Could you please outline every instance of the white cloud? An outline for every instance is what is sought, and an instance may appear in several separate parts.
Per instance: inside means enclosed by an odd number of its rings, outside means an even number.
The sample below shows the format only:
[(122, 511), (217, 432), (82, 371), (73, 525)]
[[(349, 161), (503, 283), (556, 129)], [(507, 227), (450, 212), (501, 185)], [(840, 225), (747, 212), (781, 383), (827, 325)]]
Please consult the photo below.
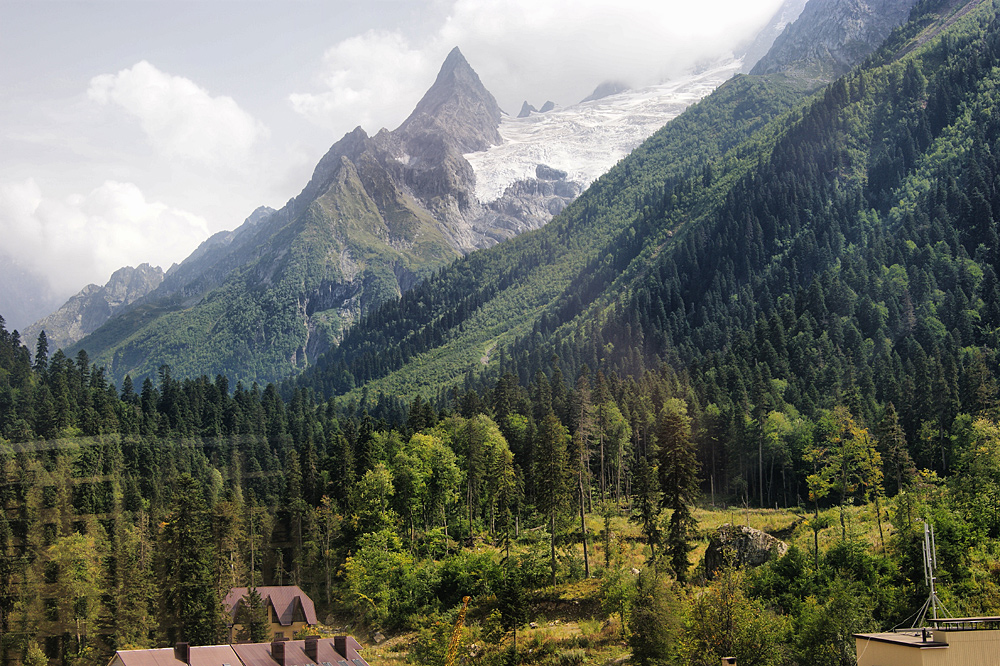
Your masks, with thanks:
[(290, 98), (293, 108), (312, 122), (340, 134), (360, 124), (371, 134), (383, 126), (395, 128), (407, 115), (431, 83), (447, 52), (457, 45), (504, 109), (515, 114), (525, 99), (537, 106), (550, 99), (565, 106), (579, 101), (602, 82), (613, 78), (637, 86), (661, 82), (686, 72), (707, 59), (717, 58), (752, 36), (777, 9), (782, 0), (699, 0), (650, 0), (609, 3), (605, 0), (452, 0), (444, 20), (429, 34), (415, 36), (403, 31), (371, 31), (342, 41), (326, 51), (318, 81), (319, 92), (293, 94)]
[(23, 182), (0, 184), (0, 237), (4, 238), (2, 251), (16, 258), (22, 266), (48, 279), (55, 292), (70, 295), (90, 283), (104, 284), (115, 270), (123, 266), (146, 262), (166, 268), (187, 256), (208, 234), (207, 222), (197, 215), (156, 202), (149, 202), (135, 184), (109, 181), (85, 195), (74, 195), (63, 201), (47, 199), (36, 182), (30, 179)]
[(214, 97), (189, 79), (164, 73), (145, 60), (128, 69), (95, 77), (90, 82), (88, 98), (101, 104), (115, 104), (139, 120), (143, 130), (155, 148), (167, 157), (177, 157), (211, 166), (241, 168), (250, 157), (254, 143), (268, 135), (267, 128), (227, 96)]
[(699, 0), (635, 0), (613, 3), (599, 0), (456, 0), (450, 16), (436, 37), (445, 42), (459, 45), (496, 96), (519, 101), (525, 96), (549, 96), (561, 104), (574, 104), (604, 80), (619, 79), (635, 86), (657, 83), (684, 73), (705, 58), (716, 58), (733, 49), (737, 42), (751, 36), (774, 13), (782, 0)]
[(345, 132), (359, 125), (372, 134), (382, 127), (393, 128), (405, 118), (406, 111), (399, 111), (416, 104), (446, 53), (435, 47), (419, 49), (412, 47), (401, 33), (374, 30), (345, 40), (324, 52), (321, 84), (326, 90), (319, 93), (297, 93), (289, 96), (294, 109), (315, 124), (337, 132)]

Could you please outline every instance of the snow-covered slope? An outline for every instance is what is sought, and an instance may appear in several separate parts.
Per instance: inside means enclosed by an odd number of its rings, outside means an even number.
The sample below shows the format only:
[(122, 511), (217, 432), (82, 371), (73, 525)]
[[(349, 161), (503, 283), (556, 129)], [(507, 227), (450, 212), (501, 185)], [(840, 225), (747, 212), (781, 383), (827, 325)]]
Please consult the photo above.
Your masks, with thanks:
[(543, 164), (567, 172), (568, 179), (586, 186), (603, 174), (668, 121), (681, 113), (686, 107), (702, 98), (740, 70), (742, 59), (729, 59), (695, 74), (658, 85), (626, 92), (522, 118), (503, 117), (499, 130), (504, 142), (485, 151), (465, 154), (476, 174), (476, 195), (483, 204), (499, 199), (506, 188), (517, 181), (535, 178), (536, 165)]

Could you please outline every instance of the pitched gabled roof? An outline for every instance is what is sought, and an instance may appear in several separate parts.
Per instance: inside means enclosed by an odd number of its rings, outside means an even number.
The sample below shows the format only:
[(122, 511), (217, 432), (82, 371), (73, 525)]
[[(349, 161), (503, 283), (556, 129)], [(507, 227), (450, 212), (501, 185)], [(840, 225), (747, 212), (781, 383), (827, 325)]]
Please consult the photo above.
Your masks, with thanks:
[[(338, 639), (320, 639), (316, 641), (317, 654), (315, 660), (309, 657), (305, 650), (306, 640), (283, 641), (286, 665), (311, 665), (315, 664), (337, 666), (369, 666), (357, 651), (361, 647), (353, 637), (346, 637), (343, 653), (337, 651), (335, 644)], [(272, 655), (273, 644), (267, 643), (232, 645), (244, 666), (274, 666), (276, 662)]]
[[(267, 586), (256, 588), (265, 604), (270, 601), (282, 626), (291, 626), (296, 604), (300, 604), (307, 624), (312, 625), (317, 624), (317, 620), (314, 605), (310, 597), (303, 592), (298, 586)], [(229, 611), (234, 622), (235, 620), (240, 600), (246, 595), (249, 588), (245, 587), (231, 588), (223, 602)]]
[[(277, 660), (272, 657), (272, 644), (267, 643), (245, 644), (233, 645), (234, 649), (244, 666), (275, 666)], [(284, 663), (292, 665), (308, 665), (317, 663), (309, 658), (304, 651), (304, 641), (284, 641), (285, 659)]]
[[(177, 659), (174, 648), (161, 648), (158, 649), (117, 651), (113, 663), (120, 663), (126, 666), (183, 666), (185, 662)], [(190, 646), (190, 666), (221, 666), (226, 663), (235, 666), (239, 666), (240, 660), (232, 646)], [(269, 666), (274, 666), (273, 660)]]
[[(362, 647), (352, 636), (316, 640), (316, 658), (312, 659), (306, 654), (306, 640), (282, 641), (285, 665), (302, 666), (369, 666), (357, 651)], [(222, 646), (194, 646), (190, 648), (191, 666), (275, 666), (280, 663), (271, 655), (275, 645), (271, 643), (224, 645)], [(173, 647), (159, 649), (119, 651), (111, 662), (113, 666), (120, 663), (126, 666), (183, 666), (184, 662), (176, 659)], [(340, 650), (335, 647), (338, 643), (342, 644)]]

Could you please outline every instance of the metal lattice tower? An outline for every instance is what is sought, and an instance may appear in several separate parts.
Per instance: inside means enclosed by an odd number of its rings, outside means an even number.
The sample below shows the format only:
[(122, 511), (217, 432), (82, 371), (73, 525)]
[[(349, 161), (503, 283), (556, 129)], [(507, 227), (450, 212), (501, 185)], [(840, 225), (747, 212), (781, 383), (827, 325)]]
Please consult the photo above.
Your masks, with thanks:
[(932, 616), (932, 623), (936, 626), (938, 619), (951, 617), (936, 593), (936, 579), (935, 575), (937, 566), (936, 548), (933, 527), (925, 521), (924, 526), (923, 553), (925, 580), (929, 590), (929, 595), (920, 610), (913, 628), (924, 627), (927, 614), (930, 609)]

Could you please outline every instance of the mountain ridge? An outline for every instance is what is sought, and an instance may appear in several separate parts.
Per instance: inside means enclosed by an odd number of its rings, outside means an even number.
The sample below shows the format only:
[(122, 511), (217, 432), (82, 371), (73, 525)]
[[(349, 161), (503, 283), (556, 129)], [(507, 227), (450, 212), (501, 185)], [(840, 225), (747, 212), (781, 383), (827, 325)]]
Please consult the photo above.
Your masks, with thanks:
[(872, 50), (872, 46), (881, 43), (893, 29), (904, 21), (918, 0), (810, 0), (798, 16), (774, 41), (770, 50), (752, 68), (751, 73), (759, 75), (783, 72), (794, 72), (802, 76), (813, 76), (823, 73), (832, 78), (843, 74), (862, 61)]
[(279, 210), (260, 209), (235, 231), (215, 235), (182, 263), (170, 269), (160, 287), (68, 350), (87, 349), (96, 360), (107, 364), (112, 378), (148, 376), (166, 362), (178, 376), (192, 371), (231, 374), (235, 379), (271, 381), (290, 375), (314, 362), (352, 323), (383, 301), (396, 297), (463, 254), (498, 243), (546, 223), (578, 195), (581, 188), (567, 179), (565, 172), (537, 163), (527, 177), (511, 184), (500, 198), (485, 204), (476, 197), (476, 172), (464, 155), (468, 149), (484, 149), (503, 139), (498, 132), (502, 111), (457, 47), (451, 51), (431, 87), (396, 131), (383, 129), (371, 136), (360, 126), (340, 139), (320, 159), (304, 189)]
[(80, 339), (98, 328), (119, 311), (135, 303), (157, 288), (163, 282), (164, 274), (161, 268), (144, 263), (136, 267), (123, 267), (114, 272), (105, 285), (90, 284), (72, 297), (55, 312), (37, 321), (23, 331), (24, 340), (35, 341), (41, 332), (45, 331), (49, 347), (53, 350), (67, 348)]
[[(625, 297), (639, 288), (651, 262), (671, 251), (681, 237), (697, 232), (686, 228), (732, 194), (728, 191), (758, 163), (752, 152), (784, 131), (780, 123), (768, 127), (768, 121), (782, 118), (804, 95), (801, 78), (773, 74), (735, 78), (673, 121), (594, 185), (548, 227), (462, 261), (468, 268), (455, 268), (407, 295), (399, 304), (388, 304), (376, 315), (378, 331), (362, 323), (297, 383), (328, 395), (366, 385), (369, 394), (430, 396), (459, 384), (469, 387), (484, 369), (489, 373), (515, 372), (526, 386), (536, 370), (551, 371), (544, 361), (595, 336)], [(639, 343), (627, 336), (608, 345), (616, 362), (625, 363), (630, 349), (641, 358), (654, 338)], [(878, 52), (878, 60), (914, 41), (909, 32), (897, 30)], [(738, 127), (755, 116), (745, 111), (756, 107), (757, 123), (733, 132), (731, 140), (718, 141), (718, 127)], [(938, 26), (947, 21), (934, 11), (936, 3), (923, 3), (926, 21)], [(452, 311), (445, 298), (431, 294), (468, 293)], [(595, 369), (607, 352), (590, 349), (588, 367)], [(672, 285), (678, 279), (671, 272), (657, 274), (657, 284)], [(781, 89), (787, 100), (761, 115), (765, 102), (774, 104)], [(559, 366), (564, 376), (574, 376), (579, 366), (566, 362)], [(683, 327), (683, 309), (662, 320)], [(550, 344), (540, 344), (563, 326), (566, 334)], [(638, 372), (634, 358), (621, 371)], [(787, 117), (787, 123), (809, 110), (805, 107)], [(628, 321), (616, 321), (617, 331), (628, 330)], [(378, 349), (393, 349), (392, 356), (376, 356)], [(597, 239), (589, 246), (579, 240), (581, 235)], [(485, 350), (490, 350), (488, 366), (481, 363)], [(420, 311), (434, 314), (426, 321), (416, 313)], [(754, 296), (738, 293), (739, 304)], [(657, 331), (655, 340), (665, 345), (662, 331)], [(644, 179), (648, 183), (637, 190), (629, 189)], [(840, 94), (836, 84), (824, 95)], [(872, 173), (878, 175), (885, 167), (875, 164)], [(702, 276), (704, 286), (712, 285), (712, 279)], [(530, 262), (516, 259), (519, 254), (532, 258)]]
[[(458, 49), (452, 50), (433, 83), (409, 117), (395, 130), (382, 130), (371, 137), (360, 127), (344, 136), (321, 158), (307, 186), (281, 209), (268, 214), (226, 242), (211, 243), (202, 254), (171, 270), (159, 292), (145, 299), (76, 344), (73, 350), (87, 348), (97, 361), (107, 364), (112, 377), (151, 375), (162, 364), (171, 365), (178, 376), (196, 372), (223, 373), (242, 380), (274, 381), (308, 368), (344, 336), (353, 324), (385, 302), (394, 300), (460, 256), (535, 228), (565, 208), (579, 193), (557, 168), (548, 170), (540, 160), (526, 180), (513, 183), (500, 198), (484, 206), (476, 194), (477, 173), (462, 151), (490, 145), (497, 138), (501, 111)], [(683, 161), (689, 168), (703, 158), (694, 152)], [(756, 102), (764, 108), (783, 108), (782, 103)], [(800, 82), (782, 84), (806, 91)], [(562, 282), (550, 279), (547, 290)]]
[[(450, 53), (432, 86), (399, 128), (370, 136), (359, 126), (330, 147), (301, 193), (277, 211), (260, 208), (235, 231), (216, 234), (166, 275), (162, 285), (104, 328), (77, 342), (70, 351), (87, 347), (97, 360), (108, 363), (112, 376), (147, 375), (156, 370), (151, 365), (167, 361), (179, 372), (187, 371), (186, 355), (222, 357), (213, 371), (225, 371), (246, 379), (275, 379), (303, 366), (329, 346), (356, 317), (387, 298), (395, 297), (441, 266), (468, 251), (510, 236), (522, 227), (510, 215), (531, 213), (530, 207), (489, 212), (475, 201), (473, 172), (461, 152), (500, 139), (496, 130), (501, 111), (457, 47)], [(145, 350), (161, 348), (179, 330), (189, 330), (186, 343), (171, 346), (175, 351), (150, 361)]]

